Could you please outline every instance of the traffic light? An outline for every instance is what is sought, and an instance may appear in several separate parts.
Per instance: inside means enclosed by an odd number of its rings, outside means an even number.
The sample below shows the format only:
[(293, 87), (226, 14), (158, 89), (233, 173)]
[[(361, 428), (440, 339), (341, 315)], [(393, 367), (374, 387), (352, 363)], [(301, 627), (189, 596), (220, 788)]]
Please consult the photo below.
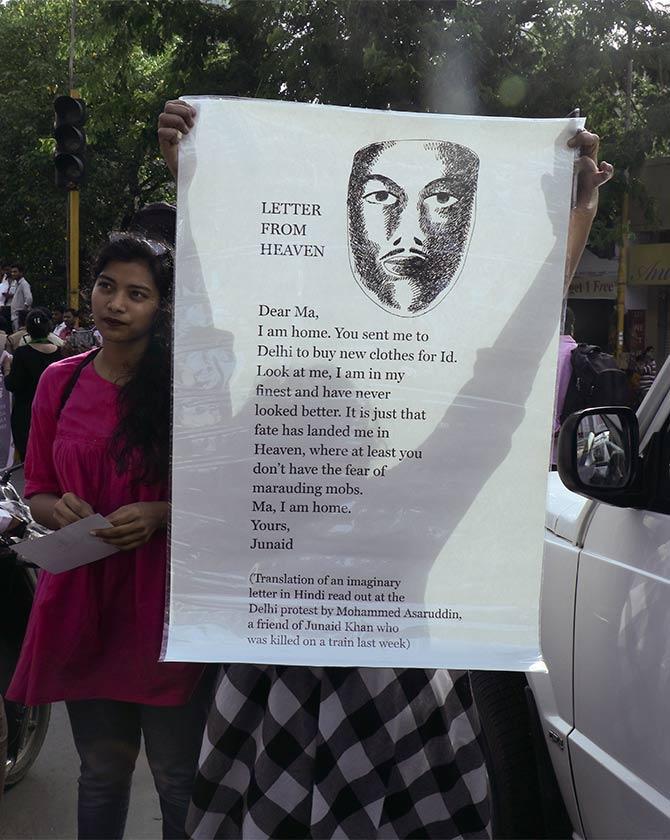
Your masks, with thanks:
[(86, 108), (83, 100), (65, 95), (56, 98), (54, 102), (55, 117), (53, 134), (56, 140), (56, 147), (54, 160), (55, 166), (55, 186), (69, 190), (76, 190), (84, 179), (86, 167), (86, 136), (83, 128), (86, 118)]

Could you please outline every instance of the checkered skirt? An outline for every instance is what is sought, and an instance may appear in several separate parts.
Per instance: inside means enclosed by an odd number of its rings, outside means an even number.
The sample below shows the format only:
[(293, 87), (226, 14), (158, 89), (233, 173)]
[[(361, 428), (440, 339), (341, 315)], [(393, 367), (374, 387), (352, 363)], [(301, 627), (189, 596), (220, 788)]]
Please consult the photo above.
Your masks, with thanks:
[(222, 667), (207, 727), (187, 827), (188, 836), (202, 840), (217, 838), (484, 838), (490, 836), (487, 776), (477, 737), (479, 727), (467, 672), (445, 670), (320, 668), (234, 664)]

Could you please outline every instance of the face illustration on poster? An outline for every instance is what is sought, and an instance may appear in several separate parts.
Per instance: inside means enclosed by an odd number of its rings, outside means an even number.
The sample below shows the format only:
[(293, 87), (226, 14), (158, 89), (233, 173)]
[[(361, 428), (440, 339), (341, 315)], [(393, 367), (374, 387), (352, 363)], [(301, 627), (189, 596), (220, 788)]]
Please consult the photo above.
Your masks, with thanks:
[(363, 291), (388, 312), (402, 316), (417, 316), (435, 307), (447, 293), (464, 261), (473, 226), (479, 163), (477, 155), (467, 147), (446, 141), (406, 140), (373, 143), (357, 151), (352, 165), (347, 198), (350, 255), (353, 272)]

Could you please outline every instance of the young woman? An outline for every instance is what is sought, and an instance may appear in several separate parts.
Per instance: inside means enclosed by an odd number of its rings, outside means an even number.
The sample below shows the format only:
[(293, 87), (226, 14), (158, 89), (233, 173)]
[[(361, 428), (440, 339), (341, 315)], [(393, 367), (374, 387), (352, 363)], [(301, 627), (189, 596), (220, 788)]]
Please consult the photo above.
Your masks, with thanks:
[[(269, 838), (347, 837), (356, 838), (480, 838), (490, 836), (490, 815), (486, 771), (478, 740), (479, 724), (467, 671), (372, 668), (300, 667), (245, 664), (222, 665), (206, 731), (187, 829), (190, 837), (205, 840), (216, 837)], [(569, 144), (582, 150), (577, 200), (570, 229), (566, 278), (569, 282), (586, 242), (597, 204), (597, 187), (611, 177), (612, 167), (597, 163), (598, 137), (582, 131)], [(193, 128), (195, 113), (185, 102), (169, 101), (159, 119), (159, 143), (170, 170), (176, 175), (179, 140)]]
[(33, 405), (32, 426), (26, 461), (26, 491), (35, 520), (56, 530), (97, 512), (106, 516), (111, 526), (92, 533), (120, 552), (60, 575), (41, 574), (23, 649), (8, 695), (10, 699), (32, 705), (65, 699), (81, 764), (78, 816), (80, 838), (117, 838), (123, 835), (133, 771), (142, 733), (162, 808), (164, 837), (182, 837), (206, 711), (206, 690), (200, 665), (159, 663), (163, 627), (166, 560), (165, 528), (168, 515), (172, 255), (165, 246), (123, 234), (102, 248), (95, 266), (91, 305), (96, 324), (105, 339), (103, 348), (50, 365), (40, 381)]
[(26, 329), (31, 342), (21, 345), (15, 350), (9, 373), (4, 377), (5, 387), (14, 394), (11, 416), (11, 426), (14, 445), (20, 460), (24, 459), (26, 451), (30, 426), (32, 402), (41, 376), (48, 366), (61, 359), (60, 348), (51, 342), (49, 336), (52, 326), (49, 313), (46, 309), (36, 308), (29, 312), (26, 319)]

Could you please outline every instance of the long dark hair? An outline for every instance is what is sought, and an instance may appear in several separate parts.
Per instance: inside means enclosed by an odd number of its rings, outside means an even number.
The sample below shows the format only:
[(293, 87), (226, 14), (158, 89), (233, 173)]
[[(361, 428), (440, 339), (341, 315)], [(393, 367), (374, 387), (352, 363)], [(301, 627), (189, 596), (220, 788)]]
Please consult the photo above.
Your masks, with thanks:
[(110, 262), (141, 262), (147, 265), (159, 292), (159, 305), (148, 346), (128, 380), (121, 386), (118, 397), (119, 419), (110, 442), (109, 454), (115, 460), (117, 472), (121, 474), (130, 469), (136, 474), (135, 484), (151, 484), (167, 480), (169, 475), (172, 353), (172, 310), (174, 271), (174, 261), (171, 247), (161, 242), (145, 239), (134, 234), (113, 234), (98, 254), (93, 267), (93, 282)]

